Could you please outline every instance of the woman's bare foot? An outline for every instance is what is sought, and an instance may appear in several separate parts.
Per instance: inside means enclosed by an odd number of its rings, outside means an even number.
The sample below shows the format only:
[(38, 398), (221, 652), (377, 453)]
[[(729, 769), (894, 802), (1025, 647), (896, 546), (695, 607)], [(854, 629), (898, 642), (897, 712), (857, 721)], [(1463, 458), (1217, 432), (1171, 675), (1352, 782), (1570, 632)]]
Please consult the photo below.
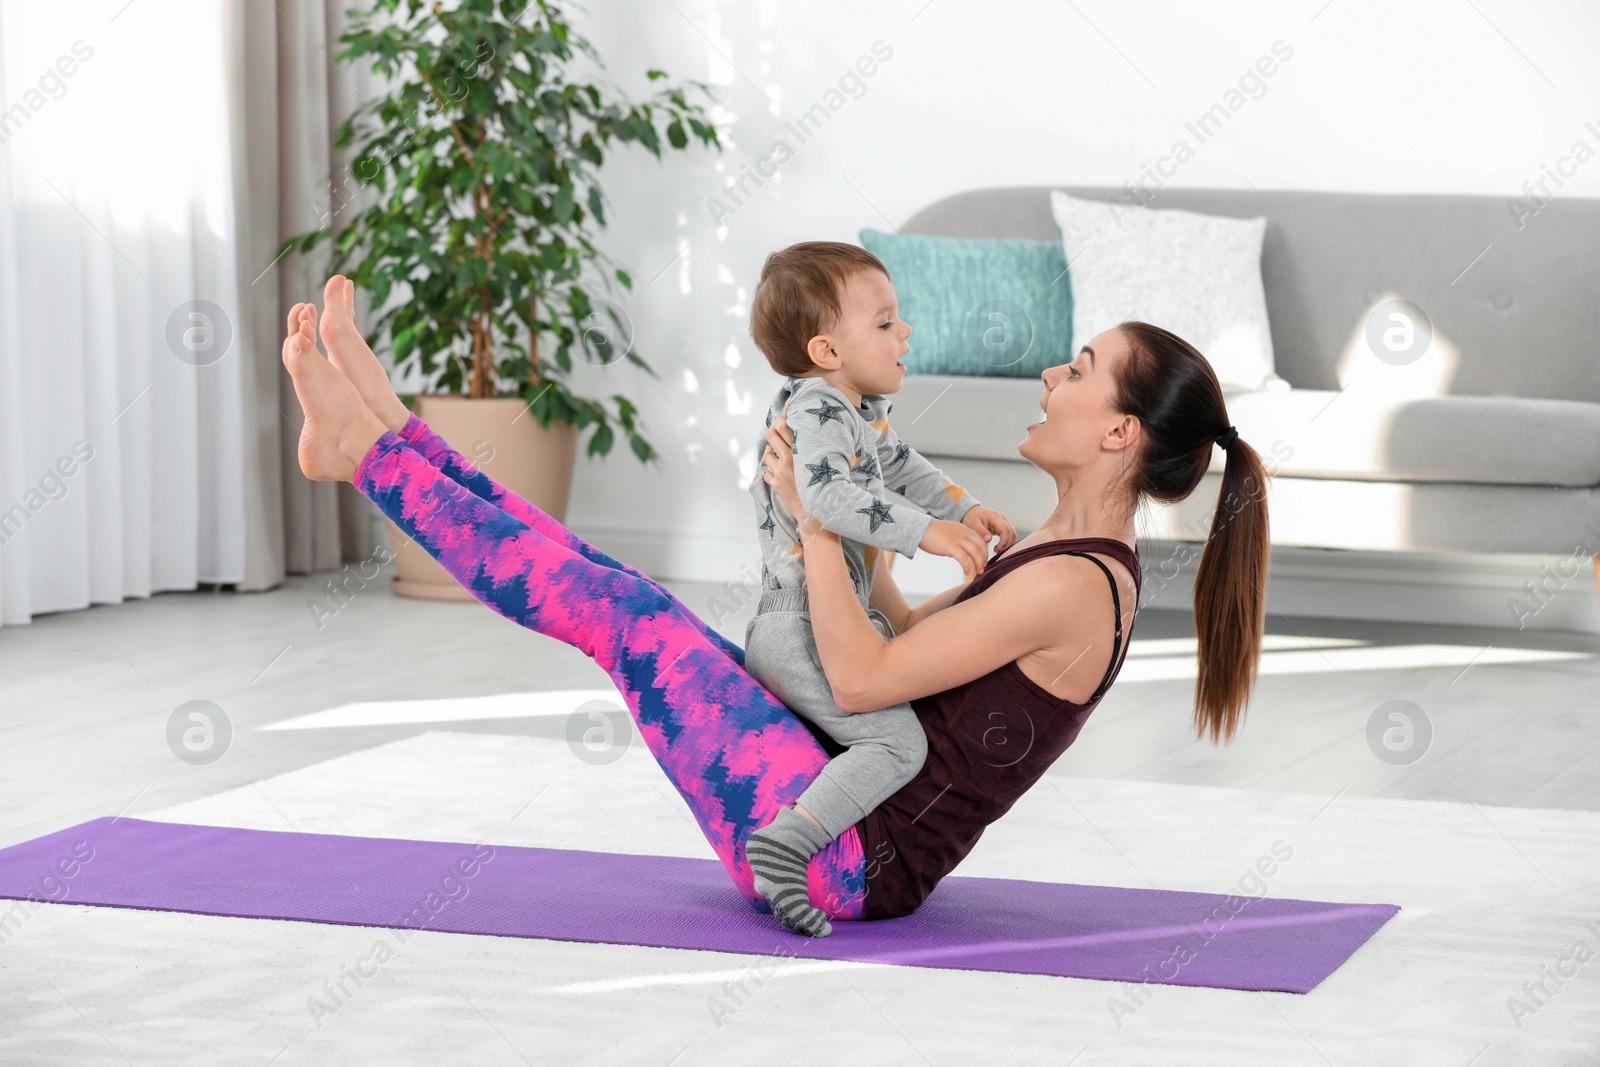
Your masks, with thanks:
[(353, 304), (354, 292), (353, 282), (341, 275), (335, 275), (327, 281), (324, 294), (324, 310), (320, 326), (320, 334), (330, 360), (355, 386), (365, 404), (389, 430), (399, 433), (407, 423), (410, 413), (393, 389), (388, 374), (355, 325)]
[(318, 351), (315, 342), (315, 307), (299, 303), (289, 314), (289, 332), (281, 352), (305, 416), (298, 447), (298, 457), (303, 473), (312, 480), (352, 480), (362, 460), (387, 428), (367, 407), (354, 385)]

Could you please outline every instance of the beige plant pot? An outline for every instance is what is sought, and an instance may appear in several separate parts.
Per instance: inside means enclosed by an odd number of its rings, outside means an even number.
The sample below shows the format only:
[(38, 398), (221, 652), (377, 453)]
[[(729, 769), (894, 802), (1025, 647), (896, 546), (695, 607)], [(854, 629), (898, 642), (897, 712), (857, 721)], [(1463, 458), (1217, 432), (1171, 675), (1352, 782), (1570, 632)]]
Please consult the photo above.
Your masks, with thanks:
[[(448, 444), (495, 481), (559, 521), (565, 521), (573, 475), (578, 435), (577, 427), (561, 424), (542, 427), (521, 398), (477, 398), (427, 394), (416, 397), (414, 411)], [(470, 600), (474, 597), (392, 521), (385, 518), (398, 572), (391, 587), (397, 595), (444, 600)]]

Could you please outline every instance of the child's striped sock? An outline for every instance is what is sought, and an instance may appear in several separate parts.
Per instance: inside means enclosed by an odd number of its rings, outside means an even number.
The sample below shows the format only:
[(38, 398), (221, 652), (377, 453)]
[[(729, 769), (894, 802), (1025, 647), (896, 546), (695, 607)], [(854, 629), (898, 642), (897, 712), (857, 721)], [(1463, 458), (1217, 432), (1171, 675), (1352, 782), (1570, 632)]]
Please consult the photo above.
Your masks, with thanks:
[(767, 900), (775, 915), (792, 931), (811, 937), (828, 936), (832, 931), (826, 913), (810, 905), (807, 883), (807, 867), (810, 858), (831, 840), (825, 830), (790, 806), (781, 807), (771, 823), (751, 834), (746, 847), (746, 857), (754, 874), (754, 888)]

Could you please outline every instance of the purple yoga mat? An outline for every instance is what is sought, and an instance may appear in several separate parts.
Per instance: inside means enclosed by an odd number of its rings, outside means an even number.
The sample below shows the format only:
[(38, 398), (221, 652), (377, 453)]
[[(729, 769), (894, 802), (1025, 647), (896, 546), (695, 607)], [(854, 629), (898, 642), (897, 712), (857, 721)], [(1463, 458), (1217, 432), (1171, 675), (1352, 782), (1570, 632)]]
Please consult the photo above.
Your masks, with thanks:
[(720, 951), (747, 954), (1304, 993), (1318, 985), (1400, 909), (1391, 904), (1351, 904), (956, 876), (946, 878), (915, 914), (890, 920), (834, 923), (832, 936), (815, 940), (794, 935), (744, 901), (717, 860), (254, 830), (105, 817), (0, 850), (0, 898), (343, 924)]

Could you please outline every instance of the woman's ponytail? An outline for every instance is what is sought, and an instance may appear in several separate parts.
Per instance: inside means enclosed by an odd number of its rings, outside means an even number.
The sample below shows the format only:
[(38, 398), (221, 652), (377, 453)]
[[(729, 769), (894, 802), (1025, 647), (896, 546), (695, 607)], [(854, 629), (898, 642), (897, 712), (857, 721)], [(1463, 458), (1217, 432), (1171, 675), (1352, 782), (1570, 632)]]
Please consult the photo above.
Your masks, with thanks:
[(1197, 734), (1226, 742), (1234, 736), (1255, 683), (1264, 627), (1265, 590), (1270, 552), (1269, 526), (1265, 497), (1265, 470), (1258, 452), (1237, 436), (1227, 447), (1221, 488), (1208, 539), (1203, 546), (1193, 593), (1194, 624), (1198, 643), (1198, 674), (1194, 720)]
[(1230, 426), (1220, 385), (1207, 359), (1190, 344), (1165, 329), (1135, 320), (1120, 326), (1131, 353), (1118, 372), (1117, 407), (1140, 419), (1145, 438), (1132, 480), (1139, 495), (1174, 504), (1190, 495), (1208, 472), (1215, 443), (1223, 447), (1226, 457), (1216, 509), (1202, 552), (1194, 589), (1194, 619), (1199, 659), (1194, 716), (1198, 736), (1228, 742), (1238, 729), (1256, 681), (1265, 615), (1265, 592), (1270, 552), (1265, 469), (1258, 453)]

